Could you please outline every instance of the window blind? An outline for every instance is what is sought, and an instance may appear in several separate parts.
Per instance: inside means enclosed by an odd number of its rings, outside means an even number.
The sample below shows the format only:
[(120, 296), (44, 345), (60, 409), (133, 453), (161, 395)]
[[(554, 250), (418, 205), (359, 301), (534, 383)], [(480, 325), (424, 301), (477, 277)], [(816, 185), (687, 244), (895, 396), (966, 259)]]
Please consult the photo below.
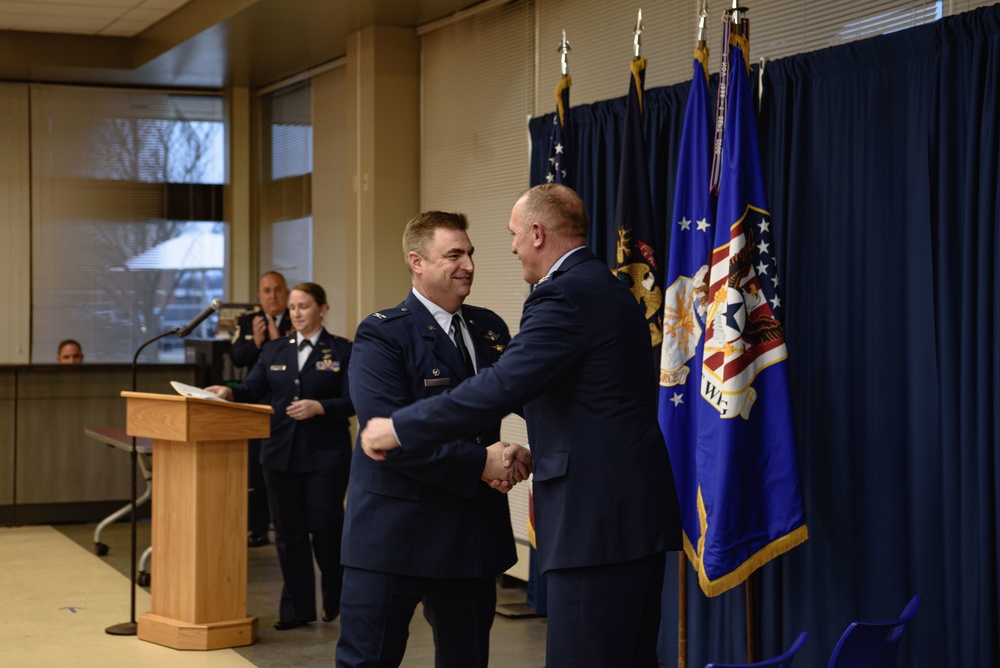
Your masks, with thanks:
[(27, 86), (15, 84), (0, 84), (0, 285), (4, 286), (4, 310), (6, 317), (0, 319), (0, 364), (24, 363), (29, 361), (30, 312), (30, 201), (28, 126), (29, 128), (29, 107)]
[[(127, 362), (141, 343), (164, 331), (185, 324), (213, 298), (222, 297), (227, 229), (221, 212), (225, 162), (222, 101), (218, 96), (38, 85), (31, 86), (32, 224), (32, 362), (54, 362), (57, 342), (67, 337), (79, 340), (87, 362)], [(145, 351), (144, 362), (183, 362), (183, 342), (169, 336)], [(207, 322), (194, 336), (211, 337), (215, 329)]]
[(311, 193), (313, 161), (312, 146), (311, 83), (307, 81), (260, 96), (260, 125), (261, 137), (260, 186), (258, 192), (260, 264), (257, 275), (273, 270), (282, 272), (290, 288), (299, 282), (312, 280), (312, 210)]

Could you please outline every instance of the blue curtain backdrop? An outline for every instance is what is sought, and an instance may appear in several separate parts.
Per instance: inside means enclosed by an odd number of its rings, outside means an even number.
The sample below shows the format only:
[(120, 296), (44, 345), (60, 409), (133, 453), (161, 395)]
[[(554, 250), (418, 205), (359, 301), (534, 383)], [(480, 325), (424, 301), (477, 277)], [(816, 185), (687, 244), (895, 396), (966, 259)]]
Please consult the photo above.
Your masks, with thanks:
[[(796, 663), (824, 666), (840, 634), (852, 620), (892, 620), (914, 593), (923, 595), (923, 605), (904, 637), (899, 657), (901, 667), (1000, 666), (1000, 543), (1000, 410), (998, 337), (1000, 300), (1000, 5), (890, 35), (767, 63), (758, 125), (785, 308), (793, 404), (810, 540), (759, 571), (762, 658), (782, 652), (802, 629), (811, 633)], [(607, 257), (615, 200), (625, 98), (572, 108), (574, 153), (569, 167), (593, 220), (592, 248)], [(706, 600), (688, 567), (688, 666), (746, 659), (744, 588)], [(680, 132), (689, 84), (647, 90), (645, 123), (655, 215), (669, 231)], [(667, 666), (676, 666), (677, 560), (668, 560), (660, 657)], [(531, 121), (533, 181), (547, 158), (548, 115)]]

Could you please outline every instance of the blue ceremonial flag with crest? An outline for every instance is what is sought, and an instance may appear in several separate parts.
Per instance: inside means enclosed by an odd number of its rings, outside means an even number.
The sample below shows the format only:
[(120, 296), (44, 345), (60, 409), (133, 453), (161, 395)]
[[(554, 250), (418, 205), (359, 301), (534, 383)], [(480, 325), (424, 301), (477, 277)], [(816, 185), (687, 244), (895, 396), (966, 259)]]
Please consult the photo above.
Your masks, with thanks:
[[(773, 244), (763, 182), (747, 60), (748, 40), (735, 34), (730, 40), (729, 69), (717, 207), (710, 248), (697, 235), (700, 218), (710, 225), (710, 204), (704, 204), (700, 192), (708, 192), (709, 171), (703, 148), (692, 149), (691, 175), (680, 169), (664, 321), (665, 334), (670, 343), (662, 352), (660, 418), (671, 456), (682, 510), (686, 552), (698, 573), (701, 589), (712, 597), (741, 584), (754, 570), (809, 538), (802, 499), (791, 410), (785, 341)], [(690, 99), (684, 135), (704, 117), (704, 112), (692, 112)], [(708, 127), (693, 137), (692, 142), (708, 141)], [(704, 177), (704, 188), (693, 184)]]
[(709, 180), (712, 151), (712, 130), (707, 69), (708, 48), (701, 47), (695, 50), (691, 87), (684, 118), (678, 165), (669, 260), (665, 281), (663, 332), (660, 369), (659, 421), (668, 448), (681, 509), (685, 551), (692, 563), (697, 563), (696, 552), (701, 532), (698, 510), (698, 488), (696, 460), (698, 395), (703, 344), (701, 339), (704, 314), (695, 313), (695, 293), (706, 294), (708, 278), (707, 263), (713, 243), (715, 215)]
[(609, 261), (614, 274), (630, 289), (644, 312), (649, 329), (654, 362), (659, 359), (662, 336), (662, 281), (663, 271), (662, 258), (656, 256), (657, 243), (649, 176), (648, 155), (643, 127), (643, 101), (646, 58), (632, 58), (631, 73), (624, 128), (613, 233), (615, 238), (608, 248), (614, 248), (615, 257)]

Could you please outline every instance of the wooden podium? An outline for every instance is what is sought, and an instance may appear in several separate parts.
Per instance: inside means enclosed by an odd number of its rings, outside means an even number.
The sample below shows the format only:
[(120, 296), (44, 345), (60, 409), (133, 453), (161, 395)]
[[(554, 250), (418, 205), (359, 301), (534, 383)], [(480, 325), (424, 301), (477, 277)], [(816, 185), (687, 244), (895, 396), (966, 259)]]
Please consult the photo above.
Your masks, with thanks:
[(151, 611), (138, 617), (137, 638), (177, 649), (206, 650), (249, 645), (255, 641), (257, 618), (247, 615), (247, 438), (267, 438), (271, 407), (185, 397), (124, 391), (120, 394), (127, 399), (127, 433), (132, 436), (153, 438), (153, 449), (152, 540), (154, 565), (151, 571)]

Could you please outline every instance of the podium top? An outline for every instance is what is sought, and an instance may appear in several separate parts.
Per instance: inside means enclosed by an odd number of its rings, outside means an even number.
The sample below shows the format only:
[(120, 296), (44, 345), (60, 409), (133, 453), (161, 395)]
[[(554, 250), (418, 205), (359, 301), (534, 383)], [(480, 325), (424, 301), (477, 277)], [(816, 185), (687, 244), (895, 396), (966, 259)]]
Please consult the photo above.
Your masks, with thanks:
[(269, 406), (221, 401), (174, 395), (122, 391), (121, 396), (127, 399), (127, 433), (133, 436), (179, 442), (214, 441), (225, 441), (252, 438), (267, 438), (270, 432), (268, 415), (273, 414), (273, 409)]
[(273, 408), (266, 405), (241, 403), (223, 400), (203, 399), (178, 395), (125, 391), (121, 391), (120, 396), (127, 398), (186, 402), (204, 404), (211, 406), (224, 406), (268, 414), (273, 414)]

